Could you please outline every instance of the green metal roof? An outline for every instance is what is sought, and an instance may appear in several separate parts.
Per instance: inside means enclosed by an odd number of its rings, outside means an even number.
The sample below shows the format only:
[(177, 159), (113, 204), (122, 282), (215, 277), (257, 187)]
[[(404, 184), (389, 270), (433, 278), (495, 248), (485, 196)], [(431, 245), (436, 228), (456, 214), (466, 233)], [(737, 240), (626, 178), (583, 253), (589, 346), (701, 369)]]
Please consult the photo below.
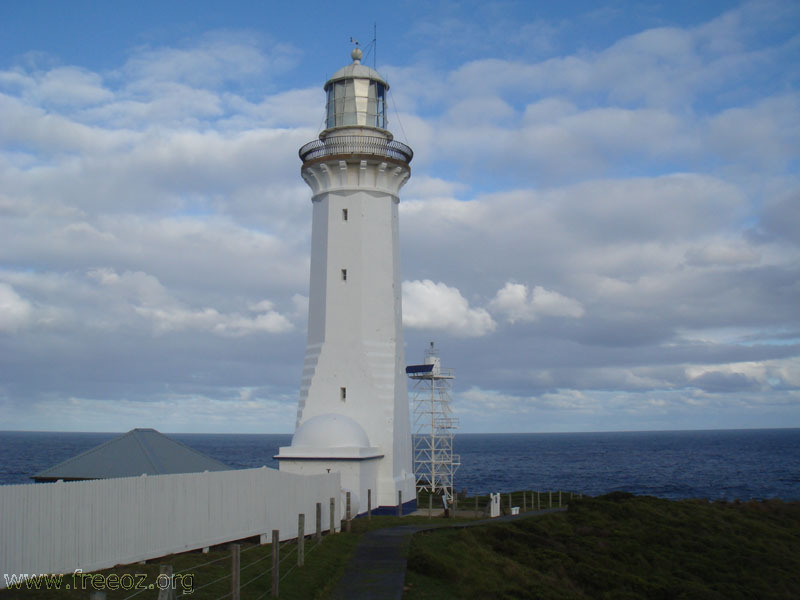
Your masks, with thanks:
[(34, 475), (33, 479), (40, 481), (100, 479), (139, 476), (143, 474), (152, 475), (228, 470), (232, 468), (160, 433), (153, 429), (134, 429), (129, 432)]

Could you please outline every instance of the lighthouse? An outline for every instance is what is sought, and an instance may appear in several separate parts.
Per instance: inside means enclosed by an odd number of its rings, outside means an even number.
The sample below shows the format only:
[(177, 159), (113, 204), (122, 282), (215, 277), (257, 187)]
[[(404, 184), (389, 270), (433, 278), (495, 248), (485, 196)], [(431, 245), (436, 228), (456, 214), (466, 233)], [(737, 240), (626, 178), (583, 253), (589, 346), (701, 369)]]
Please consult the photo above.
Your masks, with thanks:
[(387, 127), (386, 100), (389, 85), (378, 72), (361, 63), (362, 51), (357, 47), (351, 53), (352, 63), (337, 71), (323, 86), (327, 96), (326, 126), (317, 139), (300, 147), (301, 175), (312, 191), (312, 234), (307, 345), (304, 362), (295, 432), (290, 446), (279, 448), (279, 470), (304, 474), (340, 472), (343, 491), (350, 492), (354, 512), (402, 507), (406, 512), (416, 505), (402, 329), (398, 215), (399, 191), (410, 176), (411, 148), (394, 140)]

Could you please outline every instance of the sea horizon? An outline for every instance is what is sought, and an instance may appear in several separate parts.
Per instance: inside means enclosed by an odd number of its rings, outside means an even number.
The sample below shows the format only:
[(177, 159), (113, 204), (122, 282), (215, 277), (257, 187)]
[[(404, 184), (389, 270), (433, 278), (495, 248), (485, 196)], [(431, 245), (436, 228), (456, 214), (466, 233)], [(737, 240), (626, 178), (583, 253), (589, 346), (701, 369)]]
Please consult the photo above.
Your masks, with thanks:
[[(454, 489), (472, 494), (521, 490), (563, 490), (592, 495), (621, 491), (667, 498), (754, 499), (775, 498), (800, 501), (800, 427), (768, 428), (571, 432), (489, 433), (466, 432), (454, 434), (454, 451), (461, 459), (454, 480)], [(12, 430), (0, 432), (0, 485), (31, 484), (31, 476), (111, 440), (125, 432), (65, 432)], [(279, 448), (291, 444), (292, 433), (166, 433), (169, 437), (235, 469), (266, 467), (279, 468), (275, 457)]]
[[(689, 432), (736, 431), (787, 430), (800, 429), (800, 425), (784, 427), (734, 427), (712, 428), (651, 429), (610, 429), (563, 431), (523, 431), (505, 432), (501, 431), (489, 432), (458, 431), (453, 435), (501, 435), (576, 434), (586, 433), (590, 434), (599, 433), (656, 433)], [(209, 431), (163, 431), (154, 427), (134, 427), (133, 429), (155, 429), (166, 435), (293, 435), (292, 431), (264, 432), (231, 432)], [(62, 433), (91, 434), (113, 434), (126, 433), (130, 429), (112, 431), (37, 429), (0, 429), (0, 433)]]

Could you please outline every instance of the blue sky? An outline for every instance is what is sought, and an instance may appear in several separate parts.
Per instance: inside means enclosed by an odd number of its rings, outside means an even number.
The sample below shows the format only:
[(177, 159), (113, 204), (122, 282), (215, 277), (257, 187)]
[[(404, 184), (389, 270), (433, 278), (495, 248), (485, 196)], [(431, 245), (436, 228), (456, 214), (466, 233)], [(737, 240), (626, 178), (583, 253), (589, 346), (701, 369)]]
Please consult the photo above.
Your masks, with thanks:
[(318, 135), (324, 111), (323, 81), (349, 60), (351, 35), (367, 47), (377, 24), (377, 68), (391, 83), (390, 130), (415, 150), (411, 180), (401, 195), (401, 243), (407, 361), (419, 361), (429, 339), (438, 342), (444, 364), (456, 369), (455, 407), (464, 431), (567, 431), (800, 426), (800, 93), (800, 7), (792, 1), (747, 2), (471, 2), (328, 3), (206, 2), (31, 2), (0, 5), (0, 240), (0, 429), (121, 431), (146, 426), (169, 432), (292, 432), (305, 342), (310, 222), (309, 192), (299, 176), (297, 148)]

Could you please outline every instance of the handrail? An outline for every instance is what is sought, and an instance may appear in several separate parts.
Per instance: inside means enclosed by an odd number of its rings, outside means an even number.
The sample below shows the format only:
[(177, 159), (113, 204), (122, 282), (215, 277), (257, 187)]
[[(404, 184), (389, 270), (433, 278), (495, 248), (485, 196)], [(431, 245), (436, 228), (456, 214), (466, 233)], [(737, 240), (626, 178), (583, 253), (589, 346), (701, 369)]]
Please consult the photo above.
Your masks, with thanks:
[(413, 150), (406, 145), (393, 140), (389, 141), (384, 138), (375, 136), (351, 136), (332, 136), (322, 140), (318, 139), (310, 142), (301, 147), (299, 151), (300, 159), (304, 162), (328, 156), (343, 155), (365, 155), (385, 157), (406, 163), (410, 163), (413, 157)]

